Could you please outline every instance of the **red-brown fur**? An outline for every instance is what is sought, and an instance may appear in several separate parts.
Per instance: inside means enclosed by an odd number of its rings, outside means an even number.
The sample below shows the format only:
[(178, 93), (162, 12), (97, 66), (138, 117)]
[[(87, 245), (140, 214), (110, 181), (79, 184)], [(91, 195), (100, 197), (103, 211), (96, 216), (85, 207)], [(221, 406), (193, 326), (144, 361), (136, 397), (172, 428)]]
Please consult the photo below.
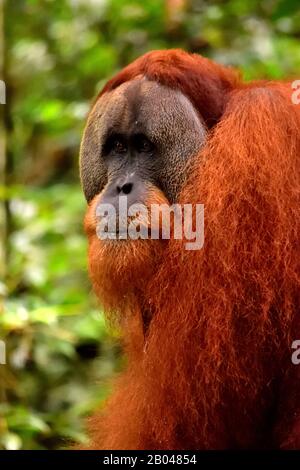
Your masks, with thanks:
[[(127, 67), (105, 86), (103, 93), (138, 75), (143, 75), (180, 90), (191, 100), (209, 127), (218, 122), (210, 131), (208, 140), (191, 173), (189, 181), (180, 196), (180, 202), (203, 203), (205, 208), (205, 243), (202, 250), (185, 251), (185, 241), (171, 240), (163, 245), (157, 241), (121, 248), (117, 258), (107, 250), (105, 260), (100, 257), (101, 246), (94, 233), (93, 219), (94, 215), (93, 202), (89, 207), (85, 223), (90, 244), (89, 255), (91, 277), (95, 288), (107, 308), (119, 310), (128, 358), (128, 367), (118, 381), (115, 392), (106, 405), (91, 421), (91, 448), (134, 449), (203, 449), (271, 447), (300, 448), (300, 407), (296, 405), (300, 392), (300, 372), (291, 362), (291, 341), (300, 338), (299, 305), (300, 267), (299, 235), (300, 231), (300, 111), (291, 101), (292, 90), (289, 84), (263, 82), (246, 85), (240, 82), (236, 73), (199, 56), (189, 55), (181, 51), (151, 52)], [(147, 335), (143, 335), (141, 312), (145, 307), (151, 312), (152, 318)], [(119, 283), (104, 276), (118, 263)], [(154, 248), (156, 258), (151, 257)]]

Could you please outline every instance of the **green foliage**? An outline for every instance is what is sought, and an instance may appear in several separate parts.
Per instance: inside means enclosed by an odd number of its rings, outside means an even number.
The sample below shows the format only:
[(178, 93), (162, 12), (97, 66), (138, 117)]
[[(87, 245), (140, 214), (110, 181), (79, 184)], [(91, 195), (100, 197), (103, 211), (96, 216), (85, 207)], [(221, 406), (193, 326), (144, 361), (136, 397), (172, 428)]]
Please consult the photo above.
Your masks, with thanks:
[(47, 188), (27, 188), (20, 186), (11, 188), (10, 205), (14, 228), (10, 238), (10, 250), (9, 271), (5, 287), (8, 294), (0, 320), (0, 337), (7, 342), (8, 367), (0, 366), (3, 377), (0, 388), (3, 398), (0, 408), (0, 442), (4, 448), (49, 448), (66, 445), (67, 440), (84, 441), (83, 417), (102, 401), (107, 391), (107, 380), (118, 367), (118, 347), (115, 341), (108, 335), (103, 316), (90, 292), (86, 268), (86, 244), (82, 231), (82, 223), (84, 207), (80, 187), (73, 185), (56, 184)]
[(0, 293), (5, 301), (0, 320), (0, 338), (6, 340), (8, 364), (0, 367), (0, 448), (54, 448), (67, 446), (69, 441), (84, 442), (84, 419), (107, 395), (110, 377), (122, 367), (118, 343), (107, 329), (102, 312), (92, 294), (86, 268), (86, 243), (82, 227), (85, 204), (78, 182), (78, 150), (85, 118), (92, 98), (112, 74), (139, 55), (151, 49), (177, 47), (200, 53), (226, 64), (241, 67), (246, 79), (294, 77), (300, 68), (300, 13), (298, 0), (230, 0), (226, 1), (182, 0), (182, 6), (171, 0), (146, 0), (142, 2), (125, 0), (10, 0), (6, 2), (5, 19), (6, 48), (4, 70), (7, 92), (6, 118), (7, 146), (6, 185), (0, 187), (0, 197), (6, 209), (9, 240), (7, 244), (7, 276), (0, 284)]

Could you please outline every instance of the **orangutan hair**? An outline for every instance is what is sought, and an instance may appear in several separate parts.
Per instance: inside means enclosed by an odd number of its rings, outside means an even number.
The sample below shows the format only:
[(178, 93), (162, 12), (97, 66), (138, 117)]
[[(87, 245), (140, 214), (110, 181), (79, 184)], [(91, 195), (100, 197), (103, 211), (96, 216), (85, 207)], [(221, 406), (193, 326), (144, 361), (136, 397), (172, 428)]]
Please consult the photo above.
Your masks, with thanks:
[[(291, 341), (300, 337), (299, 305), (300, 267), (300, 108), (291, 102), (292, 89), (289, 83), (262, 81), (244, 84), (237, 72), (197, 55), (192, 55), (179, 50), (152, 51), (129, 65), (107, 83), (91, 109), (81, 148), (81, 177), (88, 204), (85, 226), (89, 242), (89, 269), (94, 288), (109, 315), (118, 319), (128, 363), (115, 385), (115, 391), (104, 407), (90, 421), (91, 449), (215, 449), (240, 448), (300, 448), (300, 408), (297, 401), (300, 391), (300, 372), (291, 362)], [(130, 197), (143, 200), (147, 205), (155, 202), (205, 204), (205, 242), (202, 250), (186, 251), (184, 240), (100, 241), (96, 235), (96, 205), (106, 198), (115, 198), (114, 188), (131, 187)], [(130, 182), (124, 180), (133, 157), (112, 156), (105, 145), (112, 132), (124, 140), (124, 147), (115, 140), (112, 148), (131, 152), (131, 139), (140, 134), (153, 146), (150, 154), (135, 157), (141, 172)]]

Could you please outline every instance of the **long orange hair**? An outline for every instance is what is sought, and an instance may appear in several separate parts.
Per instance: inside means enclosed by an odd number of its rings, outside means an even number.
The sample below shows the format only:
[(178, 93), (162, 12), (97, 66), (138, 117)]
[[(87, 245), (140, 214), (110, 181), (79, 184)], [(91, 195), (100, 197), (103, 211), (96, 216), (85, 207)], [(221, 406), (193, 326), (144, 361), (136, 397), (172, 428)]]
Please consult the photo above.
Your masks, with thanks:
[[(196, 160), (189, 179), (180, 196), (180, 203), (205, 204), (205, 242), (202, 250), (186, 251), (184, 240), (171, 240), (162, 246), (157, 240), (149, 249), (158, 251), (141, 283), (141, 269), (122, 272), (132, 288), (126, 299), (121, 287), (108, 281), (99, 262), (99, 249), (91, 221), (93, 217), (92, 203), (88, 209), (86, 224), (90, 245), (89, 257), (91, 275), (95, 289), (108, 308), (123, 310), (122, 328), (128, 359), (127, 369), (118, 380), (114, 393), (104, 408), (91, 419), (92, 448), (129, 449), (186, 449), (276, 447), (300, 447), (300, 427), (296, 417), (296, 400), (288, 400), (285, 384), (293, 382), (297, 372), (291, 362), (291, 343), (300, 333), (299, 311), (300, 263), (299, 235), (300, 231), (300, 110), (291, 101), (292, 90), (289, 83), (258, 82), (247, 85), (242, 83), (237, 73), (201, 57), (178, 51), (151, 52), (126, 68), (105, 86), (104, 93), (141, 74), (182, 91), (193, 103), (211, 130), (205, 147)], [(134, 266), (141, 266), (149, 253), (143, 246), (136, 245)], [(145, 336), (143, 330), (141, 314), (145, 306), (152, 316)], [(108, 257), (103, 262), (106, 267), (116, 262)], [(129, 266), (120, 256), (117, 263)]]

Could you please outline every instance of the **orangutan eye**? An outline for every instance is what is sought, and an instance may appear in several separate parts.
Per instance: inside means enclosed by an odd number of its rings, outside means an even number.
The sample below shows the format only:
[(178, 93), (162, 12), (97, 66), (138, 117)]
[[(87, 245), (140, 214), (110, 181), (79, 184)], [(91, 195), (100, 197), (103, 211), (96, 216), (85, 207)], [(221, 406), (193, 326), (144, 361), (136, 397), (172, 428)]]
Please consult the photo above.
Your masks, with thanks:
[(126, 142), (122, 135), (116, 134), (114, 134), (109, 136), (104, 145), (104, 153), (105, 155), (114, 154), (118, 155), (127, 153), (128, 149), (127, 143)]
[(114, 137), (112, 143), (112, 147), (111, 147), (115, 154), (122, 154), (127, 152), (127, 146), (124, 140), (120, 137)]
[(149, 153), (153, 151), (153, 145), (147, 137), (143, 134), (139, 134), (135, 136), (134, 137), (134, 145), (138, 152), (141, 153)]

